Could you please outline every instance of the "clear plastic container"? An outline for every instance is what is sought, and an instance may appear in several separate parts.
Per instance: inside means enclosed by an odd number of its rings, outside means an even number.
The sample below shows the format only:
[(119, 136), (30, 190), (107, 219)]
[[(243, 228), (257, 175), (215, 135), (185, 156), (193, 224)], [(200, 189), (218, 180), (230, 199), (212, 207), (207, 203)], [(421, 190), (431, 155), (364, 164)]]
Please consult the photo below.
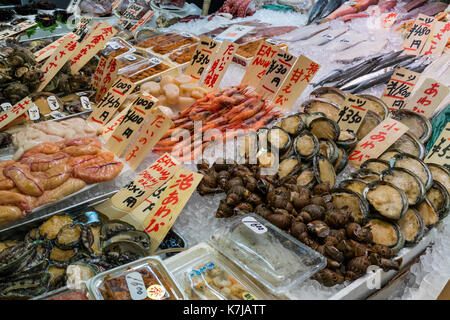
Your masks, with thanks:
[(145, 60), (145, 58), (139, 55), (132, 53), (128, 54), (128, 53), (124, 55), (123, 55), (118, 58), (116, 58), (116, 60), (120, 67), (119, 66), (119, 70), (123, 68), (129, 67), (137, 63), (140, 63)]
[(250, 278), (243, 274), (241, 270), (206, 243), (202, 243), (189, 250), (184, 253), (179, 265), (171, 271), (183, 290), (188, 300), (252, 300), (271, 299), (265, 293), (252, 282)]
[(182, 64), (186, 63), (190, 61), (194, 55), (197, 47), (197, 43), (192, 45), (188, 45), (178, 49), (171, 53), (168, 56), (171, 61), (178, 64)]
[(171, 68), (170, 66), (164, 63), (158, 58), (144, 58), (144, 60), (140, 62), (119, 70), (118, 74), (127, 78), (131, 81), (135, 83), (141, 83), (141, 82), (159, 74)]
[(276, 227), (259, 216), (254, 214), (242, 215), (232, 219), (226, 227), (218, 229), (211, 237), (211, 244), (221, 253), (237, 265), (274, 294), (278, 294), (303, 281), (326, 266), (326, 258)]
[(120, 266), (97, 275), (88, 281), (88, 287), (91, 297), (97, 300), (183, 300), (185, 297), (179, 286), (165, 266), (160, 258), (156, 257), (146, 257), (128, 264)]
[(129, 54), (133, 53), (136, 49), (133, 46), (123, 39), (119, 37), (112, 37), (105, 46), (105, 48), (100, 51), (99, 54), (104, 56), (105, 57), (114, 57), (118, 58), (123, 56)]
[(178, 48), (197, 43), (199, 41), (196, 38), (186, 34), (169, 33), (167, 34), (159, 35), (139, 42), (136, 46), (137, 47), (145, 49), (149, 49), (153, 52), (160, 55), (164, 55), (172, 52), (178, 49)]

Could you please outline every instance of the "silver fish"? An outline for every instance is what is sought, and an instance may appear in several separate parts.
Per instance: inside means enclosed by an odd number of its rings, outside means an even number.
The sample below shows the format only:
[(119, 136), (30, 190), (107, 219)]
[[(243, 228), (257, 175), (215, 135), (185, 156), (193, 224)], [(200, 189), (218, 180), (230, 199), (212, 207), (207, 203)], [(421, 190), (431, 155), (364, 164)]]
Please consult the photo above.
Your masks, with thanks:
[[(308, 18), (307, 25), (308, 25), (316, 19), (321, 13), (326, 6), (327, 6), (328, 2), (327, 0), (318, 0), (314, 5), (310, 11), (310, 14)], [(332, 1), (334, 0), (329, 0)]]

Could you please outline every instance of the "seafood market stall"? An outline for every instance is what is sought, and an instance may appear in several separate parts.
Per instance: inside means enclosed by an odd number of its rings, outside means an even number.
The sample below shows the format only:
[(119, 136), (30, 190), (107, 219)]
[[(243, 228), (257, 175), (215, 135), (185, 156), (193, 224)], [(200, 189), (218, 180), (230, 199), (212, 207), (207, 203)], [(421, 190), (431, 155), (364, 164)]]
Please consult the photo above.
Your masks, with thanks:
[(448, 4), (439, 1), (363, 0), (352, 3), (331, 0), (265, 1), (226, 0), (220, 3), (181, 1), (99, 1), (84, 0), (72, 2), (63, 10), (46, 1), (0, 8), (0, 220), (0, 299), (77, 300), (164, 300), (437, 299), (450, 277), (450, 219), (449, 123), (450, 113), (450, 10)]

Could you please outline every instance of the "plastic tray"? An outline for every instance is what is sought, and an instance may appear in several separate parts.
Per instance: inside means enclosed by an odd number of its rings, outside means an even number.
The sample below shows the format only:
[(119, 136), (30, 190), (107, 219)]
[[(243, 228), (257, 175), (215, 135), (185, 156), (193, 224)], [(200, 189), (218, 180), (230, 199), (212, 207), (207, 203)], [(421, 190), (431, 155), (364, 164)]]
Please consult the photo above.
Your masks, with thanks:
[(128, 67), (119, 70), (119, 75), (129, 78), (129, 80), (137, 84), (140, 84), (167, 73), (171, 71), (174, 67), (158, 58), (146, 58), (142, 62), (134, 64)]
[(146, 58), (143, 57), (134, 53), (130, 53), (129, 55), (128, 53), (126, 54), (121, 56), (115, 59), (119, 65), (119, 70), (125, 68), (133, 66), (135, 64), (140, 63), (146, 59)]
[(119, 37), (112, 37), (105, 46), (105, 48), (100, 51), (99, 54), (104, 56), (107, 57), (114, 57), (119, 58), (125, 55), (132, 53), (137, 50), (133, 47), (133, 46), (123, 39)]
[[(90, 295), (97, 300), (105, 300), (105, 296), (107, 291), (107, 287), (111, 286), (110, 293), (117, 293), (115, 299), (111, 296), (109, 300), (177, 300), (186, 299), (178, 284), (159, 257), (146, 257), (99, 274), (89, 280), (87, 284)], [(121, 290), (113, 291), (115, 287)], [(145, 283), (148, 278), (152, 279)]]
[(166, 34), (158, 35), (154, 37), (144, 40), (138, 43), (135, 47), (139, 49), (144, 50), (149, 52), (160, 56), (164, 56), (173, 52), (180, 48), (198, 43), (199, 39), (191, 35), (186, 34), (168, 33)]
[(225, 256), (243, 269), (271, 292), (278, 294), (305, 280), (326, 266), (326, 259), (321, 255), (270, 223), (256, 214), (249, 214), (231, 219), (228, 225), (215, 231), (211, 237), (210, 243)]

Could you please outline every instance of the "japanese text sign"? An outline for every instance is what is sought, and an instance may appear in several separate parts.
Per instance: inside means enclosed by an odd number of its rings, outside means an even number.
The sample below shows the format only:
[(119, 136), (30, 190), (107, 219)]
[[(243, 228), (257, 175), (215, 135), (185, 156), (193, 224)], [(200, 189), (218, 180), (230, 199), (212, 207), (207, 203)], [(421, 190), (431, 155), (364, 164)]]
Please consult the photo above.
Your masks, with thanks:
[(124, 160), (129, 164), (132, 169), (136, 169), (145, 157), (152, 149), (156, 143), (160, 140), (173, 124), (173, 122), (158, 108), (153, 108), (148, 121), (142, 128), (140, 132), (123, 157)]
[(419, 55), (424, 47), (433, 27), (435, 20), (433, 17), (430, 17), (423, 14), (419, 14), (417, 19), (412, 27), (407, 33), (407, 35), (403, 43), (403, 48), (407, 54)]
[(0, 39), (3, 39), (21, 32), (27, 29), (36, 25), (37, 23), (34, 21), (30, 20), (26, 20), (16, 25), (11, 26), (8, 28), (2, 31), (0, 31)]
[(339, 117), (337, 122), (341, 130), (352, 131), (356, 134), (368, 110), (366, 104), (368, 104), (366, 99), (351, 94), (347, 94), (346, 99), (341, 110), (338, 115)]
[(114, 0), (112, 4), (112, 9), (114, 10), (121, 4), (123, 0)]
[(442, 84), (431, 78), (427, 78), (408, 101), (405, 109), (411, 110), (415, 112), (423, 115), (427, 118), (431, 117), (434, 111), (449, 93), (449, 88), (443, 84)]
[(79, 36), (82, 36), (85, 30), (91, 21), (92, 19), (92, 17), (82, 17), (79, 22), (78, 22), (76, 27), (72, 30), (73, 33)]
[(410, 129), (407, 126), (391, 118), (386, 118), (376, 127), (363, 138), (359, 142), (349, 157), (350, 163), (358, 167), (369, 158), (377, 158), (406, 132)]
[(292, 68), (282, 86), (276, 95), (274, 99), (274, 103), (278, 106), (283, 108), (290, 109), (295, 102), (302, 93), (306, 88), (311, 80), (320, 68), (318, 64), (306, 57), (302, 55), (297, 59), (295, 64)]
[(121, 111), (121, 112), (114, 116), (114, 118), (109, 122), (105, 125), (102, 135), (103, 139), (106, 141), (109, 139), (116, 128), (121, 122), (127, 113), (129, 109), (132, 106), (128, 106)]
[(450, 169), (450, 122), (448, 122), (446, 126), (441, 133), (437, 139), (424, 160), (425, 163), (432, 163), (439, 164), (444, 166), (448, 169)]
[(420, 73), (415, 72), (404, 68), (400, 67), (396, 68), (383, 93), (381, 98), (391, 110), (394, 109), (400, 109), (404, 107), (409, 96), (410, 96), (417, 81), (419, 79)]
[(217, 49), (218, 43), (215, 41), (205, 36), (202, 36), (193, 56), (186, 69), (184, 73), (189, 76), (198, 81), (200, 81), (204, 73), (214, 56), (215, 52)]
[(174, 175), (171, 180), (167, 183), (167, 187), (161, 195), (158, 202), (148, 214), (144, 223), (146, 227), (144, 231), (148, 233), (152, 241), (150, 252), (154, 252), (166, 235), (186, 204), (199, 183), (203, 177), (201, 174), (195, 173), (181, 167)]
[(168, 154), (165, 154), (159, 158), (147, 168), (136, 176), (136, 178), (115, 194), (111, 199), (112, 204), (116, 207), (129, 212), (136, 208), (147, 198), (161, 186), (169, 180), (180, 167), (176, 161)]
[(166, 190), (167, 186), (167, 181), (140, 204), (130, 213), (134, 219), (138, 221), (139, 221), (143, 226), (146, 219), (148, 213), (155, 207), (159, 200), (163, 192)]
[(133, 103), (123, 119), (114, 131), (109, 139), (106, 143), (107, 148), (118, 156), (120, 156), (146, 120), (151, 114), (151, 110), (158, 100), (150, 95), (146, 96), (140, 95)]
[(276, 96), (277, 92), (281, 87), (284, 81), (288, 75), (290, 70), (295, 63), (297, 58), (293, 55), (289, 53), (285, 52), (278, 52), (272, 60), (264, 75), (259, 83), (256, 88), (257, 91), (262, 94), (265, 98), (270, 99)]
[(234, 24), (228, 28), (224, 31), (215, 37), (214, 40), (220, 41), (224, 41), (224, 40), (233, 42), (237, 40), (255, 28), (254, 26), (241, 25), (237, 24)]
[[(17, 103), (11, 108), (6, 111), (1, 112), (0, 115), (0, 129), (3, 128), (17, 118), (18, 118), (23, 114), (27, 112), (29, 108), (30, 108), (35, 105), (29, 97), (26, 97)], [(26, 119), (28, 118), (27, 116)]]
[(40, 84), (37, 90), (39, 92), (43, 90), (46, 86), (53, 78), (56, 74), (66, 63), (73, 55), (79, 44), (77, 41), (70, 38), (66, 38), (46, 61), (40, 70), (43, 72), (42, 78), (40, 80)]
[(438, 55), (442, 53), (449, 39), (450, 35), (450, 22), (435, 21), (432, 32), (425, 45), (423, 49), (422, 54), (427, 55), (432, 54), (436, 54)]
[(97, 103), (104, 96), (109, 89), (116, 78), (118, 73), (118, 69), (119, 67), (117, 63), (117, 60), (113, 57), (109, 57), (106, 62), (106, 66), (103, 70), (102, 73), (101, 78), (98, 85), (99, 87), (98, 91), (96, 95), (95, 100)]
[(36, 61), (38, 62), (42, 61), (51, 55), (54, 51), (59, 46), (67, 39), (69, 38), (73, 40), (78, 40), (79, 36), (74, 33), (71, 32), (57, 40), (52, 43), (44, 48), (34, 53), (35, 58), (36, 56)]
[(106, 58), (102, 56), (99, 61), (97, 65), (96, 69), (93, 75), (92, 81), (92, 85), (97, 92), (99, 91), (101, 84), (102, 79), (103, 79), (107, 62), (107, 58)]
[(135, 3), (130, 3), (130, 4), (127, 9), (122, 15), (119, 21), (119, 25), (125, 29), (126, 29), (130, 26), (129, 25), (133, 23), (132, 21), (135, 20), (137, 21), (139, 15), (144, 9), (145, 8)]
[(135, 23), (132, 23), (135, 25), (131, 26), (130, 31), (135, 31), (139, 28), (146, 24), (150, 18), (152, 18), (154, 14), (154, 11), (149, 10)]
[(129, 80), (122, 77), (119, 77), (116, 81), (111, 87), (94, 110), (87, 119), (104, 125), (109, 122), (116, 112), (119, 107), (126, 99), (128, 95), (132, 92), (136, 85)]
[(223, 41), (211, 64), (209, 69), (207, 72), (203, 82), (202, 87), (213, 90), (218, 88), (223, 77), (225, 73), (232, 61), (237, 45), (231, 42), (227, 41)]
[(278, 52), (282, 51), (274, 45), (262, 40), (249, 66), (246, 70), (242, 80), (241, 81), (241, 85), (251, 85), (255, 87), (260, 81), (266, 72), (275, 56)]
[(388, 13), (383, 13), (381, 16), (381, 26), (386, 29), (390, 29), (394, 23), (398, 15), (398, 13), (392, 12)]
[(100, 26), (93, 32), (88, 35), (81, 43), (78, 47), (72, 58), (71, 66), (71, 73), (74, 74), (78, 72), (98, 51), (102, 49), (105, 45), (117, 32), (117, 30), (105, 22)]

